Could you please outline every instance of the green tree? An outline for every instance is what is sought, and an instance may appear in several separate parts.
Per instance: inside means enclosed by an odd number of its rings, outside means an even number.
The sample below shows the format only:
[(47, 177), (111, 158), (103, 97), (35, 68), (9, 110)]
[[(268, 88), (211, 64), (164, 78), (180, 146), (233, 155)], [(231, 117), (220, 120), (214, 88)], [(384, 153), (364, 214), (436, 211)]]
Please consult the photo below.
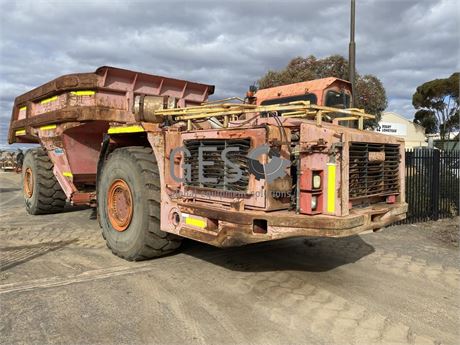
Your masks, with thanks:
[[(333, 55), (319, 60), (315, 56), (311, 55), (305, 58), (301, 57), (297, 57), (291, 60), (285, 68), (279, 71), (268, 71), (258, 82), (260, 89), (323, 78), (330, 77), (335, 77), (348, 80), (348, 60), (339, 55)], [(380, 80), (375, 75), (362, 75), (356, 74), (356, 88), (354, 98), (356, 107), (362, 108), (368, 113), (376, 115), (376, 119), (371, 121), (366, 121), (366, 127), (375, 127), (380, 119), (382, 113), (387, 106), (387, 100), (385, 90)]]
[(415, 114), (414, 119), (414, 123), (418, 124), (424, 127), (425, 129), (425, 133), (428, 134), (433, 134), (437, 132), (438, 124), (435, 114), (432, 110), (423, 109), (419, 109)]
[(459, 78), (460, 72), (455, 72), (449, 78), (431, 80), (417, 87), (416, 91), (413, 95), (412, 102), (413, 106), (418, 110), (415, 114), (414, 122), (429, 125), (429, 130), (440, 134), (441, 142), (443, 148), (445, 140), (449, 138), (451, 131), (459, 129), (459, 113), (460, 109), (459, 94)]

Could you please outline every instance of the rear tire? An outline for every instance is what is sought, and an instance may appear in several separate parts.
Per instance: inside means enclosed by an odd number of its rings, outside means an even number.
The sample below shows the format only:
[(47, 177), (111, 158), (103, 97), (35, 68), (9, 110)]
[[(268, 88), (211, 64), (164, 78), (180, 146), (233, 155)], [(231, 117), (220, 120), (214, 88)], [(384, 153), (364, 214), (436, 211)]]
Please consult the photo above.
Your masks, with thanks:
[(180, 246), (181, 238), (172, 234), (160, 230), (160, 221), (161, 187), (158, 166), (151, 148), (134, 146), (116, 149), (109, 157), (103, 167), (98, 188), (98, 213), (103, 235), (108, 246), (114, 254), (130, 261), (138, 261), (161, 256), (172, 252)]
[(24, 159), (22, 172), (23, 190), (27, 212), (32, 215), (56, 213), (63, 211), (66, 202), (66, 196), (53, 173), (53, 164), (43, 148), (28, 150)]

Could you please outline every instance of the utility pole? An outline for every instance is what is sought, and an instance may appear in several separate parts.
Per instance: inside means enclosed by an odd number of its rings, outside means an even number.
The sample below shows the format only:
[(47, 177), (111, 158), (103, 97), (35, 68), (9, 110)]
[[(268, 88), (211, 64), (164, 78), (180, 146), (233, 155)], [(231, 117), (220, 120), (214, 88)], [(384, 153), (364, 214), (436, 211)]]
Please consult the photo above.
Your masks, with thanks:
[(356, 51), (355, 38), (355, 0), (351, 0), (351, 7), (350, 28), (350, 32), (349, 55), (349, 81), (351, 82), (352, 90), (352, 102), (351, 107), (354, 107), (355, 102), (354, 99), (356, 95), (355, 92), (355, 55)]

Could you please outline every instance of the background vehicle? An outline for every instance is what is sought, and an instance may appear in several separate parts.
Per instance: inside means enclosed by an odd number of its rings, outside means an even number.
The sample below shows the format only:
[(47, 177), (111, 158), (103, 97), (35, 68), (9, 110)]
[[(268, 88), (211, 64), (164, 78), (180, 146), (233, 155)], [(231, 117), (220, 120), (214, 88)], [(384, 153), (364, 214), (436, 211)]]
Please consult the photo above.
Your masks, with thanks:
[(0, 159), (0, 167), (4, 172), (8, 172), (15, 171), (17, 166), (16, 161), (16, 153), (14, 152), (10, 152), (4, 151), (6, 152), (1, 152)]
[[(219, 102), (206, 102), (214, 90), (214, 86), (109, 67), (100, 67), (95, 72), (62, 76), (16, 98), (9, 133), (9, 143), (41, 143), (41, 148), (28, 151), (23, 164), (23, 185), (26, 207), (31, 215), (62, 211), (67, 198), (71, 203), (96, 206), (104, 238), (114, 253), (128, 260), (140, 260), (165, 254), (179, 247), (181, 238), (185, 237), (223, 247), (297, 236), (349, 236), (368, 230), (377, 230), (390, 223), (405, 218), (407, 207), (404, 198), (404, 143), (402, 139), (362, 130), (364, 121), (371, 116), (358, 109), (348, 109), (352, 95), (349, 82), (334, 77), (249, 92), (244, 100), (230, 99)], [(281, 162), (275, 177), (267, 175), (267, 167), (272, 162)], [(238, 151), (227, 155), (230, 165), (222, 161), (222, 151), (230, 147), (238, 147)], [(249, 156), (258, 147), (269, 148), (255, 160)], [(200, 167), (200, 157), (211, 163)], [(236, 169), (242, 173), (239, 179), (233, 179)], [(340, 123), (355, 124), (355, 128), (344, 127)], [(172, 151), (180, 147), (187, 149), (176, 154)], [(259, 176), (253, 170), (261, 167)]]

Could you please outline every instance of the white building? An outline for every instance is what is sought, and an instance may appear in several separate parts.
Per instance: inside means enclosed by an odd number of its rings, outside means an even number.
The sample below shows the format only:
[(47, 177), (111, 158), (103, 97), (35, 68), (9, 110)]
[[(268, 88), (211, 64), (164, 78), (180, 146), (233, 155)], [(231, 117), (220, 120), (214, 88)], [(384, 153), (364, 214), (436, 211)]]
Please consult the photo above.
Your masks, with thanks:
[(404, 138), (405, 140), (405, 148), (411, 148), (423, 146), (428, 146), (425, 133), (425, 129), (423, 126), (416, 124), (402, 116), (396, 113), (392, 112), (384, 112), (379, 123), (379, 127), (374, 130), (383, 134), (392, 135)]

